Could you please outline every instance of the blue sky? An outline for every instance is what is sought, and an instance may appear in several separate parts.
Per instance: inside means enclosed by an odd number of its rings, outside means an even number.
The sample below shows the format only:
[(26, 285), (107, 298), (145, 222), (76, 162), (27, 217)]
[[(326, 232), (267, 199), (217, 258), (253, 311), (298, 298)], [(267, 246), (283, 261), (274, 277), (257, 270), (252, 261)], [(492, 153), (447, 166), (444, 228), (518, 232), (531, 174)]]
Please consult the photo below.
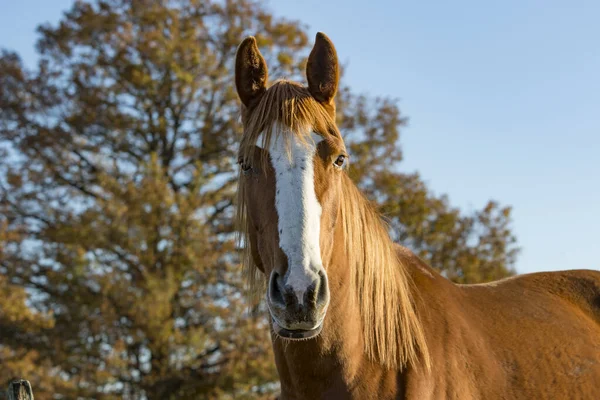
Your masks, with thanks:
[[(311, 36), (322, 30), (334, 41), (341, 61), (347, 65), (345, 80), (355, 91), (397, 98), (402, 111), (409, 119), (409, 125), (403, 132), (401, 143), (405, 155), (402, 170), (418, 171), (434, 192), (448, 194), (452, 203), (467, 211), (480, 208), (490, 199), (514, 206), (514, 231), (523, 249), (517, 264), (518, 272), (583, 268), (600, 269), (597, 255), (600, 230), (600, 28), (600, 1), (507, 0), (500, 2), (463, 1), (443, 2), (308, 0), (299, 1), (271, 0), (267, 4), (276, 15), (299, 20), (308, 26)], [(0, 47), (17, 50), (29, 64), (35, 60), (35, 26), (44, 21), (58, 22), (62, 11), (72, 5), (72, 0), (3, 0), (0, 6)]]

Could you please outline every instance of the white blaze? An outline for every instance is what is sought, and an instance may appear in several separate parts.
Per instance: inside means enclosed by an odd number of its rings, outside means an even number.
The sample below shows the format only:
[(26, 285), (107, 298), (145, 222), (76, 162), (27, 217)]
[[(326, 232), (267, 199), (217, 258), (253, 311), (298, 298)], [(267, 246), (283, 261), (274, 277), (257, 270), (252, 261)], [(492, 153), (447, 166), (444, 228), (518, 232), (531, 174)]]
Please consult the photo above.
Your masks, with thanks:
[[(269, 151), (272, 164), (275, 171), (276, 185), (275, 203), (278, 216), (279, 246), (286, 255), (288, 260), (288, 269), (284, 282), (293, 289), (300, 304), (302, 304), (305, 291), (318, 277), (317, 273), (322, 267), (319, 239), (320, 235), (320, 221), (322, 209), (315, 192), (313, 159), (316, 149), (316, 145), (324, 139), (319, 135), (312, 133), (314, 144), (310, 141), (306, 144), (301, 143), (295, 134), (290, 134), (290, 145), (291, 157), (288, 156), (286, 142), (282, 136), (274, 135), (271, 141)], [(262, 137), (257, 141), (257, 145), (262, 144)]]

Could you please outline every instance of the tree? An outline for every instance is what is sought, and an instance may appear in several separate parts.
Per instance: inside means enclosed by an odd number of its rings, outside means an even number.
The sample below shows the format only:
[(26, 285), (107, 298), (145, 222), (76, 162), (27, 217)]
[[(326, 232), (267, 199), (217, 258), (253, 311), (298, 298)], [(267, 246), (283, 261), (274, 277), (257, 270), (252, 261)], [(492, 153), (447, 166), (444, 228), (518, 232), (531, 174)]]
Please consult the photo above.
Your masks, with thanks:
[[(269, 64), (271, 78), (302, 79), (306, 56), (312, 45), (301, 23), (275, 17), (258, 2), (247, 0), (210, 1), (190, 0), (99, 0), (76, 2), (57, 25), (40, 27), (38, 70), (28, 71), (14, 52), (4, 51), (0, 58), (0, 292), (0, 360), (10, 368), (0, 371), (4, 382), (20, 374), (32, 382), (37, 397), (118, 399), (219, 398), (257, 398), (272, 392), (276, 380), (265, 318), (247, 313), (232, 222), (236, 151), (240, 130), (238, 100), (234, 91), (232, 67), (237, 46), (245, 35), (254, 34)], [(397, 240), (411, 248), (452, 279), (467, 283), (510, 275), (517, 249), (510, 228), (510, 210), (493, 203), (473, 215), (464, 215), (444, 198), (432, 196), (417, 174), (405, 174), (397, 168), (402, 159), (398, 143), (400, 130), (406, 121), (393, 100), (354, 95), (349, 87), (343, 87), (338, 98), (339, 124), (350, 146), (352, 178), (380, 205)]]

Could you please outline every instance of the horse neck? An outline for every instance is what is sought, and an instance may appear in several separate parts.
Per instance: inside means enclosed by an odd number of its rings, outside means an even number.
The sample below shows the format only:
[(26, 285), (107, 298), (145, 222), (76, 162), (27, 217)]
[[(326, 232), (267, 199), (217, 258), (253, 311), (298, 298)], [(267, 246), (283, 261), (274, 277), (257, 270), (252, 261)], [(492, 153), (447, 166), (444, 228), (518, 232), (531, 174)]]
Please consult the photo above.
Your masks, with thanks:
[[(364, 354), (364, 343), (360, 312), (356, 305), (355, 294), (348, 275), (342, 283), (332, 279), (329, 280), (331, 297), (322, 332), (317, 338), (305, 341), (288, 342), (273, 336), (273, 347), (282, 390), (281, 399), (293, 398), (298, 399), (337, 398), (368, 398), (367, 391), (362, 390), (357, 386), (364, 385), (368, 380), (364, 365), (369, 365), (369, 371), (380, 370), (378, 366), (373, 365)], [(347, 260), (340, 256), (339, 250), (334, 250), (331, 255), (331, 262), (328, 269), (335, 269), (339, 271), (349, 271)], [(335, 249), (342, 248), (336, 245)]]
[[(325, 261), (328, 270), (331, 298), (322, 332), (317, 338), (308, 341), (290, 342), (274, 337), (273, 345), (283, 393), (287, 390), (294, 393), (305, 391), (305, 396), (300, 398), (316, 398), (325, 393), (336, 395), (346, 394), (352, 397), (365, 398), (374, 394), (368, 390), (381, 390), (381, 379), (388, 380), (389, 391), (396, 390), (397, 380), (397, 371), (385, 368), (369, 359), (365, 351), (365, 339), (356, 281), (353, 277), (356, 266), (350, 266), (351, 259), (370, 259), (364, 255), (370, 249), (356, 245), (351, 258), (346, 247), (348, 231), (343, 220), (335, 225), (334, 243)], [(367, 202), (358, 196), (352, 198), (355, 207), (368, 207)], [(353, 229), (359, 229), (364, 232), (373, 231), (359, 222), (353, 225)], [(393, 246), (390, 237), (382, 234), (377, 240), (383, 240), (385, 245)], [(377, 223), (377, 221), (363, 220), (362, 223)], [(340, 212), (340, 218), (351, 217)]]

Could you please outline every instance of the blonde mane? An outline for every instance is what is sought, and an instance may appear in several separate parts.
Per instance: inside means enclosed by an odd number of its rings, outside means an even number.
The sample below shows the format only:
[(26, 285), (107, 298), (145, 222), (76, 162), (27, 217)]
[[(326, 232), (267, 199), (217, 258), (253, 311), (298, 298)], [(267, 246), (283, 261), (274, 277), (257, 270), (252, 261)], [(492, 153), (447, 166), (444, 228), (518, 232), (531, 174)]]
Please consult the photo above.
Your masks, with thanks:
[(412, 282), (398, 256), (395, 247), (381, 218), (370, 203), (346, 175), (342, 186), (341, 217), (344, 230), (344, 243), (349, 264), (352, 270), (353, 284), (358, 295), (357, 300), (362, 319), (366, 352), (369, 357), (390, 368), (400, 368), (405, 365), (418, 365), (419, 351), (423, 359), (425, 367), (430, 367), (428, 350), (423, 330), (415, 309), (412, 296), (413, 291)]
[[(430, 367), (429, 355), (423, 331), (413, 303), (411, 281), (398, 257), (385, 226), (379, 215), (348, 177), (344, 175), (342, 187), (341, 212), (340, 217), (343, 223), (345, 252), (351, 269), (352, 283), (356, 295), (354, 299), (361, 315), (366, 354), (372, 360), (392, 369), (399, 369), (408, 364), (417, 366), (420, 355), (426, 368)], [(277, 81), (264, 93), (249, 115), (243, 115), (244, 132), (240, 147), (239, 156), (242, 160), (252, 159), (256, 141), (262, 135), (262, 147), (267, 149), (274, 134), (288, 138), (293, 134), (305, 141), (310, 140), (310, 134), (314, 131), (324, 136), (331, 135), (341, 136), (331, 116), (310, 94), (307, 88), (293, 82)], [(251, 243), (247, 240), (250, 227), (247, 221), (243, 179), (240, 174), (238, 190), (236, 221), (239, 242), (243, 250), (242, 264), (247, 278), (249, 299), (255, 306), (265, 288), (265, 279), (253, 262), (251, 254)], [(267, 163), (266, 156), (261, 162)]]

